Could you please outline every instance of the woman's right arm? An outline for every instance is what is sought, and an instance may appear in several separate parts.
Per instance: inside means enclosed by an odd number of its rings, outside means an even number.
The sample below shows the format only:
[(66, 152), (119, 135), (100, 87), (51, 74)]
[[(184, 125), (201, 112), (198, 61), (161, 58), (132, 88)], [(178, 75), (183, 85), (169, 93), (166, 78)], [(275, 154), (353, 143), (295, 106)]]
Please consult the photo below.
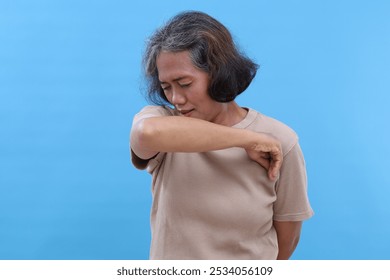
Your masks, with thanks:
[(132, 155), (145, 160), (151, 158), (160, 152), (203, 152), (223, 149), (235, 147), (240, 147), (246, 150), (250, 158), (258, 163), (268, 170), (269, 177), (273, 180), (277, 177), (283, 158), (280, 142), (268, 134), (258, 133), (248, 130), (229, 127), (212, 123), (207, 121), (179, 116), (164, 116), (162, 117), (153, 117), (141, 119), (134, 123), (131, 132), (131, 141)]

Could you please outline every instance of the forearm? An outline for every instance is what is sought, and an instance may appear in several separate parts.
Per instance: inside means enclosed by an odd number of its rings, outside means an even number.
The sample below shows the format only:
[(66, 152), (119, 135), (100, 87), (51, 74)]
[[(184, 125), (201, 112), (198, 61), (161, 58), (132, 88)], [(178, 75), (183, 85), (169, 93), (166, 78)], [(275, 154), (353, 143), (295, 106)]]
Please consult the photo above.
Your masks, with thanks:
[(249, 158), (257, 162), (266, 169), (271, 180), (276, 180), (283, 158), (280, 142), (271, 136), (263, 133), (257, 133), (250, 130), (234, 128), (216, 124), (206, 121), (193, 118), (189, 118), (178, 116), (167, 116), (165, 117), (152, 117), (141, 120), (133, 124), (131, 135), (131, 147), (133, 152), (132, 157), (133, 162), (136, 161), (136, 165), (141, 166), (146, 164), (141, 160), (146, 160), (151, 158), (160, 152), (202, 152), (225, 149), (235, 147), (240, 147), (246, 150)]
[(262, 137), (251, 131), (228, 127), (193, 118), (188, 118), (177, 116), (171, 116), (167, 117), (155, 117), (142, 120), (134, 125), (131, 136), (132, 146), (136, 147), (145, 151), (160, 152), (202, 152), (223, 149), (233, 147), (251, 148), (251, 146), (256, 145), (256, 138)]

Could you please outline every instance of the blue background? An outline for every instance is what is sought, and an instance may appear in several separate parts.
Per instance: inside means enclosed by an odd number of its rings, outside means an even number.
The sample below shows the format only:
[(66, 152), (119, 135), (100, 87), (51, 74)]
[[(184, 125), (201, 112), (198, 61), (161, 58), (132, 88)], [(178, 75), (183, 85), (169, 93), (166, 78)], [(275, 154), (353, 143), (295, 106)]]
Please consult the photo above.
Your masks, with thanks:
[(147, 259), (150, 240), (149, 213), (151, 199), (149, 174), (132, 168), (129, 158), (128, 138), (133, 115), (146, 104), (142, 96), (141, 58), (146, 38), (161, 24), (179, 11), (191, 9), (204, 11), (217, 18), (229, 28), (244, 51), (261, 65), (255, 81), (238, 100), (241, 105), (251, 107), (280, 120), (294, 128), (300, 136), (301, 145), (306, 157), (309, 180), (309, 195), (316, 215), (304, 224), (301, 240), (293, 259), (390, 259), (389, 143), (390, 63), (390, 1), (152, 1), (0, 0), (0, 259)]

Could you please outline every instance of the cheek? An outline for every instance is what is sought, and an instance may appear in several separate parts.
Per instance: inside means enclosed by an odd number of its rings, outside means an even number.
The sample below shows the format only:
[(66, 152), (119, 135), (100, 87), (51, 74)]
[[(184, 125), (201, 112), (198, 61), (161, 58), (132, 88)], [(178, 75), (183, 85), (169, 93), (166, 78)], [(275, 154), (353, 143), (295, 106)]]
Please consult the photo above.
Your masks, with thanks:
[(161, 92), (160, 96), (164, 98), (170, 103), (172, 104), (172, 94), (169, 93), (171, 92), (164, 92), (162, 89)]
[(189, 95), (190, 97), (191, 95), (192, 99), (196, 100), (200, 102), (207, 102), (212, 100), (209, 95), (208, 92), (208, 88), (202, 85), (200, 86), (194, 87), (190, 90)]
[(169, 93), (167, 93), (163, 92), (162, 95), (166, 97), (165, 98), (169, 101), (171, 101), (171, 97)]

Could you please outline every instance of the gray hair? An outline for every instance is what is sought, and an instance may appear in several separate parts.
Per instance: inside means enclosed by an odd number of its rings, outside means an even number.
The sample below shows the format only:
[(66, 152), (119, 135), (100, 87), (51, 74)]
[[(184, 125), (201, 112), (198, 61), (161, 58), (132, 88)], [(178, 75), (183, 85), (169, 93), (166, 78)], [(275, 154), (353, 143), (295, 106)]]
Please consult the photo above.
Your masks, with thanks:
[(192, 62), (194, 66), (203, 71), (210, 74), (209, 94), (212, 99), (219, 102), (228, 102), (234, 100), (236, 96), (243, 92), (249, 85), (256, 74), (258, 67), (259, 66), (237, 50), (231, 35), (227, 28), (215, 19), (204, 13), (191, 11), (178, 14), (172, 18), (168, 23), (158, 30), (149, 38), (143, 60), (146, 75), (148, 82), (148, 98), (152, 103), (161, 105), (169, 103), (160, 85), (158, 77), (158, 71), (156, 63), (158, 55), (163, 51), (174, 52), (189, 51)]

